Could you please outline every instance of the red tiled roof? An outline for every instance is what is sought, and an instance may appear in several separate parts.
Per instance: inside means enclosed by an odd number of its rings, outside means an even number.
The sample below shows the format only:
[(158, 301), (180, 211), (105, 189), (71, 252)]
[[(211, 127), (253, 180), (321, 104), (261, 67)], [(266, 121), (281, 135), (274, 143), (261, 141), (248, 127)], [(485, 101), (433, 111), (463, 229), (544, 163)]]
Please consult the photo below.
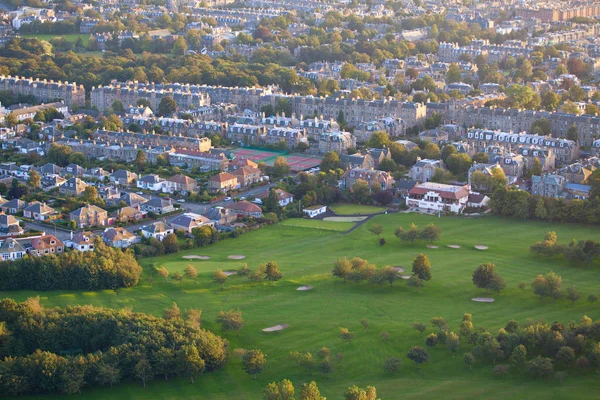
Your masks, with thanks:
[(227, 172), (222, 172), (218, 174), (210, 178), (209, 177), (209, 181), (222, 183), (231, 180), (237, 180), (237, 177)]
[(457, 200), (468, 196), (468, 191), (464, 186), (459, 189), (454, 191), (448, 190), (444, 190), (441, 188), (435, 188), (419, 185), (412, 188), (409, 192), (409, 194), (423, 195), (431, 191), (433, 191), (440, 195), (441, 198)]
[(225, 207), (235, 211), (238, 211), (246, 213), (261, 213), (262, 209), (258, 206), (245, 200), (232, 204)]

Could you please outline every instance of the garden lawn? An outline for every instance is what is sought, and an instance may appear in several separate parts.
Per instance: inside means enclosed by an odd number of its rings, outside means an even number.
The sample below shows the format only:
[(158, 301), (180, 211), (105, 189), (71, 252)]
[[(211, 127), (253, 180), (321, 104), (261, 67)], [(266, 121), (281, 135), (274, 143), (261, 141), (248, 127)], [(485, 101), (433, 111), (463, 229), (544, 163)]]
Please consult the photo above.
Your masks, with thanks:
[(340, 231), (344, 232), (352, 228), (356, 224), (353, 222), (331, 221), (296, 218), (288, 219), (281, 222), (281, 225), (289, 226), (294, 227), (300, 227), (335, 231)]
[(28, 38), (37, 38), (41, 40), (49, 41), (55, 38), (63, 37), (69, 42), (75, 43), (80, 36), (84, 46), (87, 46), (89, 39), (90, 34), (25, 34), (21, 37)]
[(328, 207), (333, 210), (337, 214), (342, 215), (365, 214), (372, 214), (382, 212), (386, 210), (386, 207), (373, 206), (369, 205), (349, 204), (336, 203)]
[[(584, 300), (590, 292), (599, 294), (600, 269), (571, 266), (564, 261), (539, 259), (529, 253), (529, 244), (542, 239), (546, 231), (555, 229), (562, 244), (574, 239), (600, 239), (597, 228), (486, 217), (478, 219), (442, 218), (402, 213), (377, 216), (349, 234), (286, 225), (298, 221), (288, 221), (207, 247), (141, 261), (145, 273), (136, 288), (100, 292), (60, 291), (39, 293), (45, 306), (84, 304), (112, 307), (130, 307), (134, 310), (160, 315), (174, 301), (183, 309), (202, 308), (203, 326), (229, 339), (232, 348), (260, 349), (268, 356), (266, 370), (255, 381), (241, 370), (239, 359), (232, 359), (226, 368), (199, 378), (194, 385), (185, 380), (154, 380), (144, 390), (138, 382), (127, 382), (114, 387), (86, 389), (85, 399), (159, 399), (254, 400), (262, 398), (262, 390), (268, 382), (289, 378), (298, 388), (302, 382), (316, 380), (327, 399), (338, 400), (349, 385), (375, 385), (382, 399), (553, 399), (590, 399), (590, 393), (598, 387), (597, 374), (572, 371), (564, 382), (533, 380), (518, 370), (503, 378), (492, 375), (493, 365), (475, 365), (472, 372), (463, 364), (462, 355), (471, 348), (464, 343), (454, 359), (444, 347), (430, 350), (430, 362), (417, 371), (414, 364), (406, 358), (406, 352), (413, 345), (424, 345), (425, 336), (434, 330), (428, 322), (431, 317), (441, 316), (447, 319), (452, 330), (458, 332), (463, 312), (472, 313), (475, 326), (497, 331), (511, 318), (522, 323), (532, 320), (569, 322), (587, 315), (593, 319), (600, 318), (600, 303), (591, 304)], [(346, 283), (330, 276), (335, 258), (359, 256), (379, 265), (404, 266), (409, 272), (412, 259), (423, 251), (431, 259), (433, 279), (418, 293), (400, 280), (393, 287)], [(528, 288), (524, 293), (516, 287), (522, 281), (529, 283), (539, 274), (551, 270), (563, 276), (563, 288), (574, 284), (585, 296), (571, 308), (568, 300), (541, 300)], [(276, 260), (285, 278), (277, 283), (250, 283), (242, 276), (231, 276), (223, 289), (211, 280), (215, 269), (239, 269), (245, 262), (252, 268), (269, 260)], [(506, 279), (507, 289), (501, 294), (488, 294), (497, 300), (493, 304), (475, 303), (469, 299), (487, 295), (471, 283), (472, 272), (480, 263), (495, 262), (498, 273)], [(343, 353), (343, 362), (334, 364), (335, 371), (326, 375), (301, 369), (288, 358), (289, 351), (310, 351), (314, 355), (322, 345), (329, 347), (333, 354)], [(422, 242), (412, 246), (399, 243), (392, 233), (399, 226), (408, 227), (413, 222), (422, 227), (431, 221), (441, 228), (440, 249), (427, 249)], [(239, 335), (222, 332), (214, 320), (220, 310), (242, 309), (246, 325)], [(181, 271), (189, 264), (195, 265), (199, 273), (197, 284), (187, 279), (181, 284), (163, 280), (152, 271), (163, 264), (170, 272)], [(384, 359), (396, 355), (404, 361), (401, 371), (394, 375), (382, 371)], [(379, 247), (377, 238), (367, 231), (373, 223), (383, 224), (387, 244)], [(343, 343), (338, 336), (338, 327), (346, 327), (357, 334), (351, 343)], [(1, 296), (23, 300), (38, 293), (22, 292), (0, 292)], [(260, 329), (285, 322), (291, 326), (282, 332), (264, 333)], [(185, 254), (211, 255), (208, 261), (182, 259)], [(410, 326), (416, 322), (428, 323), (428, 329), (421, 335)], [(227, 258), (233, 254), (247, 255), (246, 259), (238, 262)], [(390, 339), (386, 344), (379, 338), (382, 331), (389, 331)], [(313, 291), (295, 291), (300, 285), (313, 285)], [(474, 250), (476, 243), (490, 246), (488, 251)], [(363, 318), (369, 320), (369, 330), (363, 329), (359, 322)], [(448, 249), (446, 244), (460, 244), (462, 249)], [(66, 398), (57, 396), (43, 396), (44, 400)]]

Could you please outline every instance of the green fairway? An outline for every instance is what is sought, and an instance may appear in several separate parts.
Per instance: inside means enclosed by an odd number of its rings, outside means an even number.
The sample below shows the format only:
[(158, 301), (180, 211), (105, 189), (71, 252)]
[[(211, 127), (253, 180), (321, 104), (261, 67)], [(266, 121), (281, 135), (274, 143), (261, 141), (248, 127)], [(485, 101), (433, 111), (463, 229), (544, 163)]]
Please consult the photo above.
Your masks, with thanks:
[[(317, 221), (289, 220), (212, 246), (141, 261), (144, 271), (140, 284), (136, 288), (97, 292), (57, 291), (40, 293), (45, 306), (64, 306), (76, 304), (92, 304), (118, 308), (125, 307), (158, 315), (174, 301), (183, 309), (202, 308), (203, 326), (229, 339), (232, 348), (261, 349), (267, 356), (268, 363), (265, 372), (254, 380), (242, 371), (239, 359), (233, 358), (226, 368), (197, 379), (194, 385), (185, 380), (154, 380), (144, 390), (138, 382), (123, 383), (113, 388), (95, 388), (84, 391), (85, 399), (160, 399), (253, 400), (262, 398), (262, 390), (268, 382), (288, 378), (298, 387), (302, 382), (316, 380), (327, 399), (338, 400), (349, 385), (375, 385), (381, 399), (564, 399), (589, 398), (598, 385), (597, 374), (572, 371), (564, 382), (533, 380), (524, 374), (513, 372), (503, 378), (492, 375), (493, 365), (475, 365), (472, 372), (463, 363), (462, 354), (472, 348), (464, 343), (454, 359), (444, 347), (430, 349), (430, 361), (418, 372), (413, 363), (406, 358), (406, 352), (413, 345), (424, 345), (425, 336), (434, 330), (429, 323), (430, 317), (441, 316), (447, 319), (452, 330), (458, 331), (463, 312), (472, 313), (475, 327), (486, 327), (495, 333), (512, 318), (522, 323), (532, 320), (569, 322), (587, 315), (593, 319), (600, 318), (600, 303), (591, 304), (584, 299), (591, 293), (599, 294), (600, 271), (596, 268), (574, 267), (563, 261), (538, 259), (527, 251), (531, 243), (542, 239), (547, 230), (556, 230), (560, 243), (567, 243), (572, 239), (600, 239), (598, 228), (486, 217), (477, 219), (447, 218), (400, 213), (377, 216), (347, 235), (338, 232), (290, 225), (313, 224)], [(393, 287), (346, 283), (331, 276), (332, 266), (337, 257), (362, 257), (378, 265), (404, 266), (409, 272), (412, 259), (423, 251), (431, 259), (433, 279), (418, 292), (398, 280)], [(584, 296), (572, 309), (567, 300), (541, 300), (527, 288), (524, 293), (516, 286), (523, 281), (529, 283), (539, 274), (552, 270), (563, 277), (563, 288), (574, 283)], [(223, 288), (211, 282), (213, 271), (239, 269), (246, 262), (251, 268), (270, 260), (276, 260), (285, 278), (277, 283), (249, 283), (244, 277), (232, 275)], [(483, 262), (494, 262), (498, 273), (506, 279), (507, 289), (490, 304), (472, 302), (470, 298), (487, 295), (471, 283), (472, 271)], [(330, 347), (332, 354), (343, 353), (343, 362), (335, 362), (333, 373), (307, 372), (288, 358), (289, 351), (309, 351), (314, 354), (323, 346)], [(398, 226), (408, 227), (413, 222), (422, 227), (431, 222), (439, 226), (442, 234), (438, 249), (428, 249), (424, 244), (404, 245), (392, 234)], [(242, 309), (246, 325), (239, 335), (222, 332), (215, 322), (218, 311)], [(163, 264), (170, 272), (182, 271), (189, 263), (198, 269), (198, 284), (186, 279), (181, 285), (158, 277), (152, 269)], [(396, 355), (404, 361), (401, 369), (395, 376), (383, 371), (384, 359)], [(383, 224), (386, 245), (382, 247), (368, 229), (374, 223)], [(355, 340), (346, 344), (338, 338), (338, 327), (346, 327), (355, 332)], [(0, 292), (0, 297), (12, 297), (22, 301), (36, 292)], [(289, 328), (281, 332), (263, 333), (261, 329), (281, 323), (290, 324)], [(416, 322), (428, 323), (428, 330), (420, 334), (410, 326)], [(211, 255), (211, 260), (184, 260), (182, 255)], [(382, 330), (390, 333), (389, 342), (383, 342), (379, 337)], [(314, 286), (312, 291), (296, 291), (301, 284)], [(246, 255), (246, 259), (237, 261), (227, 257), (234, 254)], [(488, 250), (480, 251), (473, 248), (476, 243), (489, 246)], [(363, 318), (369, 321), (368, 332), (358, 323)], [(318, 221), (329, 226), (342, 226), (347, 223)], [(461, 249), (446, 248), (447, 244), (459, 244)], [(66, 396), (55, 395), (43, 399), (62, 399)]]
[(44, 40), (49, 41), (55, 38), (63, 37), (69, 42), (75, 43), (79, 37), (81, 38), (84, 46), (87, 46), (89, 39), (90, 34), (23, 34), (22, 37), (27, 38), (37, 38), (40, 40)]
[(385, 211), (387, 207), (372, 206), (368, 205), (350, 204), (337, 203), (330, 206), (329, 208), (337, 214), (343, 215), (364, 214), (371, 214)]
[(346, 231), (352, 228), (356, 224), (352, 222), (324, 221), (320, 220), (306, 219), (294, 218), (283, 221), (281, 224), (286, 226), (299, 227), (313, 228), (318, 229), (336, 231)]

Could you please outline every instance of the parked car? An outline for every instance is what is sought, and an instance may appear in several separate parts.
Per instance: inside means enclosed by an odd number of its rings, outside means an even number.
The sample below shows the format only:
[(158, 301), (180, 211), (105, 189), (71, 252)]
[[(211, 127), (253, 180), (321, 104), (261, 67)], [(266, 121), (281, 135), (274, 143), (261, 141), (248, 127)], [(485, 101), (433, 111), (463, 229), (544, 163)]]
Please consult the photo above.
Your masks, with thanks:
[(228, 196), (224, 198), (224, 201), (231, 201), (232, 199), (232, 198)]
[(185, 199), (180, 199), (176, 201), (180, 202), (178, 203), (185, 203)]

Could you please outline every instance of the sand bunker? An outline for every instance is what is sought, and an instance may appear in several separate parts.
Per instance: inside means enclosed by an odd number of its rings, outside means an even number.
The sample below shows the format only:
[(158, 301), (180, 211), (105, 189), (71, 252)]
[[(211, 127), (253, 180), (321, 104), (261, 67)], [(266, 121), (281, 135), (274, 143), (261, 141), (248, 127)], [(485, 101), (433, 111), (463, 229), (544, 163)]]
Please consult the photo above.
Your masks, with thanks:
[(454, 249), (459, 249), (460, 247), (460, 245), (449, 245), (446, 247)]
[(239, 272), (235, 271), (224, 271), (223, 273), (227, 276), (235, 275)]
[(395, 267), (391, 267), (397, 272), (403, 272), (405, 271), (404, 267), (398, 266), (393, 266)]
[(488, 298), (478, 297), (476, 298), (472, 298), (472, 301), (477, 302), (491, 303), (495, 301), (493, 298)]
[(333, 222), (359, 222), (364, 220), (368, 218), (363, 216), (364, 217), (327, 217), (323, 218), (324, 221)]
[(475, 245), (474, 248), (478, 250), (487, 250), (488, 248), (488, 246), (482, 245)]
[(313, 286), (305, 285), (307, 286), (301, 286), (296, 289), (296, 290), (301, 291), (308, 291), (313, 289)]
[(209, 256), (201, 255), (187, 255), (182, 257), (185, 259), (195, 259), (204, 260), (208, 260), (212, 257)]
[(399, 277), (402, 279), (403, 279), (407, 280), (411, 278), (411, 276), (407, 275), (403, 275)]
[(280, 331), (288, 328), (289, 326), (289, 324), (279, 324), (274, 326), (262, 329), (263, 332), (271, 332)]
[(231, 255), (227, 257), (230, 259), (239, 260), (245, 259), (247, 257), (244, 255)]
[(436, 249), (439, 247), (435, 245), (427, 245), (426, 247), (430, 249)]

